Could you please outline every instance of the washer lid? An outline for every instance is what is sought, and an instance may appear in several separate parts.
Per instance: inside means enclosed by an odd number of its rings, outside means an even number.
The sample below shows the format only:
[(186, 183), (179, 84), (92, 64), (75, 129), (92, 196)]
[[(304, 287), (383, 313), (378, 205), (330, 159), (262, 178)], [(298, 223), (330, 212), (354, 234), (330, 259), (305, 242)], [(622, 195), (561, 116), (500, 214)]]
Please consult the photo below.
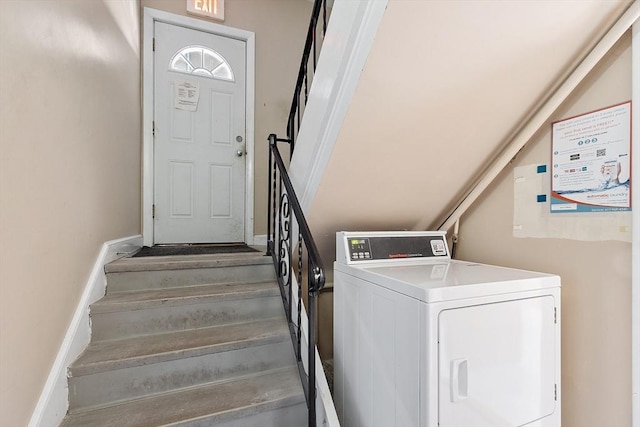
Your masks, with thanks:
[(353, 267), (346, 267), (336, 263), (335, 269), (426, 302), (433, 302), (525, 291), (556, 287), (560, 287), (560, 277), (555, 275), (501, 267), (455, 260), (440, 261), (434, 260), (429, 262), (399, 265), (373, 265)]

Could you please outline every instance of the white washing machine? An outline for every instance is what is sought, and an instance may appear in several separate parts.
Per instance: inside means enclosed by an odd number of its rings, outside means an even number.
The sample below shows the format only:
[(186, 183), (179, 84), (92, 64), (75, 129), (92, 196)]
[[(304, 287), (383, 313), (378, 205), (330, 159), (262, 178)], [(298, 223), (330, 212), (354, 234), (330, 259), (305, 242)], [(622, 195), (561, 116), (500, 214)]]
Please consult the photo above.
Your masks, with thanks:
[(338, 232), (337, 237), (337, 256), (334, 269), (334, 400), (342, 427), (387, 427), (560, 426), (560, 278), (554, 275), (451, 260), (444, 232)]

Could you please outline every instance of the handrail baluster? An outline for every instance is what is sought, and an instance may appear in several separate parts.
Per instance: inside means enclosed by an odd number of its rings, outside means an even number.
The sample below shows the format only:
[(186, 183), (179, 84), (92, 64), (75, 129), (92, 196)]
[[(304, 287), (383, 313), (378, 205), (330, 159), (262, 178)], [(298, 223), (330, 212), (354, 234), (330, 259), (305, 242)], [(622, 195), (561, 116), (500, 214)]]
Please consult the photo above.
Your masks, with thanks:
[[(289, 160), (292, 158), (305, 107), (308, 101), (318, 60), (319, 49), (317, 35), (319, 18), (322, 11), (322, 39), (327, 30), (327, 0), (315, 0), (304, 48), (286, 128), (287, 138), (279, 138), (274, 134), (269, 135), (269, 171), (267, 221), (267, 254), (272, 257), (288, 321), (308, 406), (308, 427), (316, 427), (316, 399), (315, 358), (317, 334), (317, 297), (325, 282), (325, 277), (323, 264), (289, 177), (278, 147), (278, 142), (285, 142), (289, 144)], [(307, 279), (308, 351), (306, 363), (308, 371), (305, 375), (302, 357), (302, 318), (303, 300), (302, 296), (303, 280), (303, 249), (306, 249), (307, 263)], [(294, 220), (297, 226), (297, 273), (295, 277), (298, 286), (297, 325), (293, 321), (293, 297), (294, 269), (292, 259)], [(313, 55), (312, 69), (309, 70), (310, 55)], [(311, 88), (309, 82), (311, 72)]]
[[(269, 138), (269, 156), (273, 161), (273, 171), (270, 177), (274, 180), (268, 184), (274, 195), (268, 199), (269, 205), (275, 204), (277, 192), (280, 205), (275, 219), (276, 206), (269, 206), (267, 210), (274, 212), (274, 227), (269, 229), (267, 247), (272, 249), (270, 253), (277, 272), (277, 278), (286, 311), (299, 368), (301, 373), (309, 410), (309, 427), (315, 426), (316, 401), (315, 357), (317, 333), (317, 296), (325, 281), (324, 268), (316, 245), (294, 190), (278, 148), (277, 142), (291, 142), (287, 139), (279, 139), (273, 133)], [(304, 376), (304, 369), (302, 343), (303, 278), (304, 258), (305, 253), (307, 257), (307, 302), (308, 328), (307, 347), (308, 351), (306, 363), (308, 371)], [(296, 324), (292, 318), (292, 306), (295, 302), (292, 298), (292, 290), (294, 282), (294, 272), (298, 288), (296, 311), (297, 315)], [(297, 256), (298, 260), (295, 273), (293, 263), (293, 231), (297, 228), (296, 234)]]

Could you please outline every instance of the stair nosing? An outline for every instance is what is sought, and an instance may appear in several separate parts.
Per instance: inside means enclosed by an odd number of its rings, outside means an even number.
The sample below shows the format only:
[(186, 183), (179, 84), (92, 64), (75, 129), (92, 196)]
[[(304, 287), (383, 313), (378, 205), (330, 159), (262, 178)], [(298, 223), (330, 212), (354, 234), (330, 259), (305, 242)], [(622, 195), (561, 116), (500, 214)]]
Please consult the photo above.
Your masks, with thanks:
[(174, 256), (127, 258), (122, 258), (104, 266), (106, 274), (116, 273), (173, 270), (184, 270), (228, 267), (261, 265), (265, 265), (272, 264), (272, 259), (262, 253), (248, 253), (244, 255), (234, 254), (219, 254), (214, 256), (208, 255), (184, 255)]
[[(126, 311), (131, 311), (154, 308), (159, 306), (168, 307), (188, 305), (218, 301), (227, 301), (267, 297), (278, 297), (280, 292), (276, 281), (264, 281), (263, 282), (241, 283), (206, 284), (167, 288), (107, 293), (105, 297), (90, 305), (90, 311), (91, 315), (103, 314)], [(160, 296), (136, 301), (111, 301), (116, 297), (130, 295), (137, 295), (146, 293), (150, 295), (154, 293), (160, 294), (175, 290), (186, 292), (197, 289), (202, 290), (204, 286), (214, 290), (228, 285), (232, 287), (238, 285), (256, 285), (258, 289), (248, 289), (237, 291), (230, 289), (226, 292), (165, 297)]]
[(144, 341), (145, 339), (166, 337), (170, 339), (182, 335), (198, 332), (209, 332), (223, 328), (248, 326), (254, 324), (274, 323), (274, 329), (269, 333), (262, 333), (257, 336), (253, 335), (243, 338), (211, 344), (201, 345), (147, 354), (143, 354), (114, 359), (107, 359), (88, 363), (82, 361), (82, 354), (68, 369), (68, 378), (74, 378), (106, 372), (184, 359), (194, 357), (198, 357), (253, 347), (257, 347), (291, 340), (286, 320), (278, 317), (256, 321), (216, 326), (198, 329), (143, 336), (118, 340), (102, 341), (88, 345), (87, 350), (106, 345), (119, 343), (124, 344)]
[[(296, 405), (305, 402), (304, 398), (300, 399), (300, 395), (289, 395), (255, 404), (242, 406), (211, 414), (192, 418), (168, 424), (164, 424), (160, 427), (177, 427), (185, 425), (185, 423), (191, 423), (197, 421), (204, 421), (209, 420), (218, 423), (232, 421), (236, 419), (242, 418), (273, 410)], [(255, 408), (255, 411), (248, 411), (249, 408)]]
[[(68, 411), (68, 415), (75, 416), (86, 414), (99, 410), (105, 410), (130, 403), (142, 402), (197, 390), (209, 387), (221, 387), (227, 384), (238, 382), (244, 382), (266, 376), (273, 375), (280, 373), (294, 375), (299, 378), (298, 367), (295, 365), (288, 366), (231, 378), (175, 389), (151, 395), (118, 401), (108, 403), (110, 404), (78, 408)], [(256, 413), (291, 406), (305, 402), (304, 391), (300, 382), (297, 393), (291, 393), (275, 398), (263, 401), (256, 404), (249, 404), (228, 409), (217, 412), (194, 417), (165, 424), (160, 424), (163, 426), (178, 426), (186, 422), (202, 420), (226, 414), (238, 413), (247, 408), (251, 407), (255, 407), (259, 409)], [(240, 416), (229, 418), (223, 421), (232, 420)], [(242, 414), (241, 416), (253, 415), (251, 414)], [(62, 425), (64, 425), (64, 419)]]

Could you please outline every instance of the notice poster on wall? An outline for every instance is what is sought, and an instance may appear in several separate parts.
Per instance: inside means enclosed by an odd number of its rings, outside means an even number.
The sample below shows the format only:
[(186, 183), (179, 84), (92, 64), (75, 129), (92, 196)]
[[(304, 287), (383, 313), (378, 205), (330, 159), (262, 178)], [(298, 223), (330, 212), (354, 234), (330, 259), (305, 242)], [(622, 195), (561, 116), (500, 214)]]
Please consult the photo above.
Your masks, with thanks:
[(631, 210), (630, 186), (631, 180), (631, 102), (627, 102), (590, 113), (552, 123), (552, 171), (550, 208), (552, 213), (583, 212), (606, 212)]
[(200, 91), (198, 83), (193, 83), (188, 81), (174, 82), (174, 108), (189, 111), (196, 111), (199, 99)]

